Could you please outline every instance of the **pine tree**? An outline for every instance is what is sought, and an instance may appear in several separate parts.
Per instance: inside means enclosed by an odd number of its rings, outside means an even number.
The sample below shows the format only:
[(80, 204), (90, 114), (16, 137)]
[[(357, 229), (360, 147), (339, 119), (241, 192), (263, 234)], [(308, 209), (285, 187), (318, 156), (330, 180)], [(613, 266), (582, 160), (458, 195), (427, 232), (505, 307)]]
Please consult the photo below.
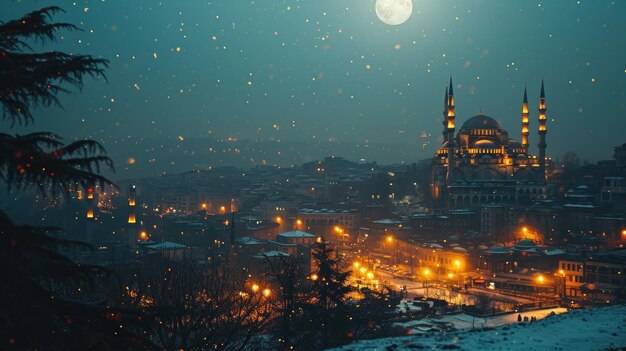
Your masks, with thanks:
[[(59, 253), (59, 248), (84, 244), (56, 238), (50, 234), (58, 232), (58, 228), (17, 225), (0, 209), (0, 326), (0, 350), (124, 350), (155, 349), (152, 345), (129, 330), (128, 325), (143, 317), (137, 313), (110, 307), (102, 296), (84, 293), (96, 287), (99, 280), (106, 271), (99, 267), (77, 264)], [(108, 61), (87, 55), (74, 55), (56, 51), (33, 53), (27, 40), (53, 41), (58, 30), (78, 30), (75, 26), (65, 23), (50, 23), (51, 16), (61, 11), (58, 7), (49, 7), (31, 13), (19, 19), (0, 23), (0, 103), (3, 108), (3, 120), (12, 126), (19, 125), (26, 126), (34, 122), (33, 109), (60, 104), (58, 94), (69, 91), (61, 84), (82, 88), (84, 76), (101, 77)], [(113, 163), (99, 143), (91, 140), (83, 140), (67, 144), (57, 135), (45, 131), (26, 135), (0, 134), (0, 177), (10, 189), (17, 190), (36, 185), (43, 195), (50, 191), (65, 193), (73, 189), (112, 184), (108, 179), (99, 174), (101, 165), (112, 169)]]
[(322, 239), (314, 247), (312, 256), (315, 269), (314, 274), (318, 277), (313, 282), (311, 293), (312, 300), (310, 304), (304, 307), (307, 318), (310, 325), (306, 331), (310, 336), (309, 340), (303, 339), (312, 347), (326, 348), (347, 343), (351, 340), (349, 334), (351, 315), (351, 310), (348, 305), (348, 295), (353, 289), (346, 283), (351, 272), (341, 270), (342, 261), (329, 242)]

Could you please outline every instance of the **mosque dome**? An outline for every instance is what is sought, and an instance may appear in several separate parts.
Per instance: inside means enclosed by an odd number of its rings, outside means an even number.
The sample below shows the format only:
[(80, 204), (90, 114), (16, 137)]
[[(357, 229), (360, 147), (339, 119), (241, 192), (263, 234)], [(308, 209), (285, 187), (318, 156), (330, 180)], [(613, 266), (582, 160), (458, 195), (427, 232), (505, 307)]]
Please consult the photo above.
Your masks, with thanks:
[(477, 115), (470, 118), (461, 126), (460, 131), (466, 130), (467, 131), (474, 129), (491, 129), (502, 130), (501, 125), (494, 119), (488, 116), (484, 115)]

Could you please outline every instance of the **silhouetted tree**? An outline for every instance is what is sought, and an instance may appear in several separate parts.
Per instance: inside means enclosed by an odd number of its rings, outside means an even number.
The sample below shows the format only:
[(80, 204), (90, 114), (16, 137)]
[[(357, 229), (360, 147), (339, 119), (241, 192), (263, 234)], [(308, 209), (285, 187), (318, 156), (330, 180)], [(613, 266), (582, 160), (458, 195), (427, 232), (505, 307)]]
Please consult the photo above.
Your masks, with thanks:
[[(77, 264), (58, 252), (61, 247), (84, 245), (79, 243), (56, 238), (52, 235), (58, 228), (17, 225), (0, 209), (0, 326), (0, 350), (125, 350), (152, 349), (152, 345), (126, 329), (125, 325), (135, 322), (142, 317), (132, 311), (111, 308), (103, 297), (84, 293), (97, 285), (105, 271), (99, 267)], [(31, 52), (27, 40), (51, 41), (58, 29), (77, 30), (75, 26), (64, 23), (50, 23), (50, 16), (60, 11), (58, 7), (49, 7), (31, 13), (19, 19), (0, 23), (0, 103), (3, 109), (3, 120), (12, 126), (33, 123), (32, 109), (40, 106), (59, 105), (58, 94), (67, 91), (62, 84), (81, 88), (84, 75), (100, 76), (107, 64), (105, 60), (83, 55), (73, 55), (55, 51), (40, 53)], [(41, 132), (21, 136), (0, 133), (0, 178), (11, 188), (17, 189), (36, 185), (43, 194), (50, 190), (64, 192), (81, 187), (110, 184), (106, 178), (98, 174), (102, 165), (112, 168), (112, 162), (98, 143), (87, 139), (65, 145), (59, 136), (48, 132)]]
[[(267, 257), (265, 261), (267, 269), (267, 277), (275, 291), (273, 300), (274, 306), (274, 321), (272, 330), (274, 338), (278, 348), (282, 350), (294, 350), (301, 340), (302, 332), (296, 328), (300, 325), (304, 315), (303, 307), (309, 302), (311, 289), (310, 288), (311, 277), (307, 275), (303, 268), (305, 263), (292, 256), (278, 256), (276, 257)], [(313, 279), (317, 279), (316, 275)]]
[(353, 309), (353, 319), (351, 322), (351, 331), (353, 340), (363, 339), (389, 337), (397, 334), (397, 329), (393, 327), (389, 320), (393, 318), (396, 307), (402, 299), (402, 294), (389, 287), (385, 286), (378, 290), (371, 290), (367, 289), (362, 291), (363, 298), (356, 301), (351, 305)]
[(153, 323), (148, 332), (150, 337), (165, 350), (175, 351), (182, 350), (190, 351), (213, 350), (245, 350), (254, 338), (264, 331), (271, 317), (271, 303), (263, 291), (256, 291), (246, 284), (246, 276), (240, 272), (234, 272), (226, 263), (216, 267), (200, 264), (190, 257), (175, 259), (161, 257), (149, 261), (131, 272), (123, 297), (127, 303), (145, 310), (152, 317)]
[(346, 283), (351, 272), (341, 270), (341, 258), (336, 253), (331, 244), (323, 239), (315, 244), (312, 255), (314, 268), (313, 273), (317, 277), (312, 283), (310, 302), (303, 306), (303, 317), (299, 328), (303, 336), (299, 346), (303, 349), (322, 349), (347, 343), (351, 340), (350, 329), (351, 310), (348, 305), (348, 295), (353, 289)]

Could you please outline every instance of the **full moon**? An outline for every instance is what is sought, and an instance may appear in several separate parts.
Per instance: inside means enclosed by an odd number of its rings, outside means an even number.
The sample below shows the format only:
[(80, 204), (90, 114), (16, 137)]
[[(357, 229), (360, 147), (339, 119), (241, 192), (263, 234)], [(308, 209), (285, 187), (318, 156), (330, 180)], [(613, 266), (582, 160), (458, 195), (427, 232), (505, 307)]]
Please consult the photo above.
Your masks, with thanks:
[(411, 16), (412, 12), (412, 0), (376, 0), (375, 10), (378, 17), (381, 21), (389, 25), (399, 25), (405, 22)]

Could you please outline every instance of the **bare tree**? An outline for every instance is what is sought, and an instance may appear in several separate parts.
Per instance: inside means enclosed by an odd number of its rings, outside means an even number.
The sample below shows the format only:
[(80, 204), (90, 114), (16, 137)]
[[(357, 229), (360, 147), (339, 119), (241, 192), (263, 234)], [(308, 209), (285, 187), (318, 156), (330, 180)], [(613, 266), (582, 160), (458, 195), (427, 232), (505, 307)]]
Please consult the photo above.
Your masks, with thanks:
[(303, 268), (303, 262), (292, 256), (280, 256), (272, 258), (266, 258), (267, 278), (275, 288), (276, 292), (273, 300), (274, 304), (274, 311), (275, 315), (273, 329), (277, 345), (281, 350), (289, 350), (295, 348), (302, 333), (296, 330), (296, 326), (303, 316), (303, 311), (302, 306), (308, 302), (310, 297), (310, 281), (311, 277), (307, 276)]
[(231, 271), (226, 265), (211, 267), (200, 264), (189, 258), (178, 260), (160, 258), (142, 266), (132, 276), (135, 281), (124, 288), (127, 302), (140, 307), (154, 316), (154, 324), (149, 332), (153, 341), (167, 350), (245, 350), (253, 338), (265, 330), (271, 316), (271, 304), (267, 296), (246, 287), (246, 278), (243, 274)]

